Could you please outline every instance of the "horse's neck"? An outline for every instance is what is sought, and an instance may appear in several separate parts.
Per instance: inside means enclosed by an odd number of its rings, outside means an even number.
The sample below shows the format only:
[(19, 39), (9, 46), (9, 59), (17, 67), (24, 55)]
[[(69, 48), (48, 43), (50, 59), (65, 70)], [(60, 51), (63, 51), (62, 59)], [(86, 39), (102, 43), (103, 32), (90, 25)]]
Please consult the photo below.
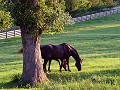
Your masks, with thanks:
[(67, 47), (70, 53), (70, 57), (71, 55), (75, 60), (77, 62), (81, 61), (80, 60), (79, 56), (75, 48), (68, 44), (67, 43)]
[(79, 63), (81, 59), (80, 58), (78, 52), (74, 49), (72, 49), (71, 52), (72, 52), (71, 55), (75, 60), (78, 64)]

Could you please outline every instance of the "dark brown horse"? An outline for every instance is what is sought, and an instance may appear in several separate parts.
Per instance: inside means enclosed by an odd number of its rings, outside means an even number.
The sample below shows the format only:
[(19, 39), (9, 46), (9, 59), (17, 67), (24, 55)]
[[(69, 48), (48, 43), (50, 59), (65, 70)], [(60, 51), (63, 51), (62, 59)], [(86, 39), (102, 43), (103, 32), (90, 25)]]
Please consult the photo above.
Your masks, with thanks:
[(51, 44), (47, 45), (43, 45), (40, 47), (41, 51), (42, 59), (43, 57), (44, 61), (43, 66), (45, 72), (46, 70), (46, 66), (47, 62), (49, 62), (48, 71), (50, 71), (50, 65), (52, 60), (57, 60), (59, 62), (60, 68), (60, 72), (62, 68), (62, 66), (65, 70), (66, 72), (67, 70), (70, 71), (69, 66), (68, 60), (67, 60), (69, 56), (68, 57), (68, 52), (66, 46), (66, 44), (62, 43), (64, 44), (54, 45)]
[[(76, 61), (75, 66), (77, 67), (78, 71), (80, 71), (82, 66), (82, 59), (80, 58), (78, 53), (75, 48), (74, 48), (70, 45), (66, 43), (61, 43), (63, 44), (55, 45), (50, 44), (48, 45), (43, 45), (41, 46), (41, 50), (42, 58), (44, 58), (44, 62), (43, 67), (46, 72), (46, 65), (49, 60), (49, 64), (48, 71), (50, 71), (50, 67), (51, 61), (52, 59), (56, 60), (60, 60), (59, 63), (61, 60), (60, 68), (60, 72), (63, 66), (65, 68), (63, 69), (70, 71), (69, 64), (69, 59), (71, 55), (75, 60)], [(67, 70), (66, 68), (67, 66)]]

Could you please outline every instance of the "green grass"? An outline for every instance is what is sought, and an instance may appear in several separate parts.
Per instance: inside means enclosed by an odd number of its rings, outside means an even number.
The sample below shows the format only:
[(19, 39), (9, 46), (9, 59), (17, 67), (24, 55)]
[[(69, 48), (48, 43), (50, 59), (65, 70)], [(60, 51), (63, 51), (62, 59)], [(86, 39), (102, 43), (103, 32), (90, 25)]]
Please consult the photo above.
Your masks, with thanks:
[[(120, 90), (120, 14), (114, 15), (101, 18), (78, 23), (65, 27), (65, 30), (61, 32), (63, 33), (53, 35), (45, 34), (44, 33), (41, 37), (41, 44), (57, 44), (65, 42), (70, 44), (76, 48), (79, 53), (80, 57), (84, 59), (83, 64), (82, 71), (78, 72), (75, 66), (75, 62), (73, 58), (71, 56), (70, 61), (70, 68), (72, 72), (67, 72), (63, 70), (62, 74), (58, 71), (59, 69), (58, 63), (56, 61), (52, 61), (51, 69), (51, 73), (46, 76), (49, 78), (49, 82), (43, 83), (34, 88), (35, 90), (39, 89), (40, 90)], [(11, 88), (12, 83), (10, 82), (13, 78), (13, 76), (19, 73), (21, 74), (22, 72), (22, 57), (21, 55), (17, 55), (16, 53), (19, 49), (21, 46), (21, 38), (17, 37), (15, 38), (0, 40), (0, 89), (27, 89), (25, 88)], [(30, 90), (29, 85), (25, 87), (28, 87)]]

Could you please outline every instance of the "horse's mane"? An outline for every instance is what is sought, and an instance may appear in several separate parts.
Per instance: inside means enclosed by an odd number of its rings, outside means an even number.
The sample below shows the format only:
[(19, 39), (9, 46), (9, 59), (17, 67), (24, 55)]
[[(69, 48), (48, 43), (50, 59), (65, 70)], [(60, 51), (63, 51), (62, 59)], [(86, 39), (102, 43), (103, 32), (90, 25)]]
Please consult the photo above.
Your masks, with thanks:
[(70, 44), (66, 44), (71, 52), (75, 54), (78, 54), (77, 50), (72, 46)]
[(76, 61), (77, 62), (82, 59), (80, 58), (78, 53), (76, 49), (72, 46), (70, 44), (66, 44), (69, 49), (69, 50), (71, 53), (71, 55)]

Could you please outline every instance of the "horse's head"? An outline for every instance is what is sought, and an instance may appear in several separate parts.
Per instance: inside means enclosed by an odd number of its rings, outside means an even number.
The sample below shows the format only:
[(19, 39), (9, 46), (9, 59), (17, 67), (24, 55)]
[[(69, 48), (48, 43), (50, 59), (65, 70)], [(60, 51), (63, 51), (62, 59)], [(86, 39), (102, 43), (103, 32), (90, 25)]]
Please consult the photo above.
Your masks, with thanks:
[(82, 60), (81, 58), (80, 62), (76, 62), (75, 65), (77, 67), (78, 71), (81, 71), (82, 65)]

